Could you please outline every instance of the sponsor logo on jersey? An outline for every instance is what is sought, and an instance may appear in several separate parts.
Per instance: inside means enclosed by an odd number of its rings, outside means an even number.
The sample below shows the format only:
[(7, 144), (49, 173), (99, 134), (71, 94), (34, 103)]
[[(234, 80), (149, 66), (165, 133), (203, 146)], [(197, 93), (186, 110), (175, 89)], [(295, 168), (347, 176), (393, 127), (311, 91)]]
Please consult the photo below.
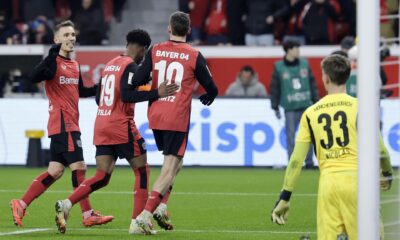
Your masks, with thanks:
[(75, 85), (79, 84), (79, 79), (75, 78), (68, 78), (64, 76), (60, 76), (59, 79), (60, 84), (77, 84)]

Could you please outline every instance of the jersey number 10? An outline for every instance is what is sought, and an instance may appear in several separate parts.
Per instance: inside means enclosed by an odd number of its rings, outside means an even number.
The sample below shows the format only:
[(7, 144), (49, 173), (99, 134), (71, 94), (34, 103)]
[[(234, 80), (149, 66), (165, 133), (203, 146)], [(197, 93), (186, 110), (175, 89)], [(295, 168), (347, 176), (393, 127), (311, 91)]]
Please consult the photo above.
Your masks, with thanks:
[(109, 74), (111, 75), (105, 75), (101, 80), (101, 94), (100, 99), (99, 106), (103, 106), (104, 103), (107, 106), (111, 106), (113, 105), (114, 97), (115, 79), (115, 75), (113, 74)]
[[(162, 83), (163, 81), (167, 81), (167, 84), (176, 83), (179, 87), (178, 91), (176, 92), (180, 91), (184, 73), (184, 68), (182, 64), (178, 62), (171, 62), (167, 67), (167, 61), (165, 60), (161, 60), (155, 64), (155, 68), (158, 72), (158, 75), (157, 79), (158, 83), (158, 88)], [(173, 81), (172, 78), (175, 71), (175, 78)]]

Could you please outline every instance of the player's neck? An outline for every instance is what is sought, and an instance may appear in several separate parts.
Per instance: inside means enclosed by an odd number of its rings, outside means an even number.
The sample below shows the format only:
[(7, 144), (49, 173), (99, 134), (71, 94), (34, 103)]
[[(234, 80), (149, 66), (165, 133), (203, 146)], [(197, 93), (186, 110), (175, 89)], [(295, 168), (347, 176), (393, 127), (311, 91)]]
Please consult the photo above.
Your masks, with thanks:
[(70, 53), (62, 50), (60, 50), (59, 53), (59, 55), (66, 58), (70, 58)]
[(182, 42), (186, 42), (186, 36), (182, 37), (181, 36), (177, 36), (170, 34), (170, 39), (171, 41)]
[(334, 86), (333, 85), (329, 86), (327, 90), (328, 94), (337, 94), (346, 93), (346, 85), (336, 86), (338, 85)]

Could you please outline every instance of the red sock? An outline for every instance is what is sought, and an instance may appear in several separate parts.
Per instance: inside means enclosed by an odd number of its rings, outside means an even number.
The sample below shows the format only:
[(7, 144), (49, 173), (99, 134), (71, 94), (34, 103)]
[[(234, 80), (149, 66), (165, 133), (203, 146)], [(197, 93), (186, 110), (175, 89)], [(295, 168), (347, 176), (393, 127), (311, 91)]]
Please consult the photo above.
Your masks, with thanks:
[(91, 178), (87, 179), (82, 183), (79, 186), (68, 198), (71, 202), (73, 204), (75, 204), (85, 198), (92, 192), (97, 190), (107, 185), (110, 179), (111, 175), (99, 170), (97, 170), (95, 175)]
[(161, 203), (167, 204), (168, 200), (172, 190), (172, 186), (170, 186), (170, 187), (167, 191), (165, 195), (163, 197), (161, 201)]
[(147, 201), (145, 208), (145, 210), (150, 211), (148, 212), (153, 213), (156, 208), (157, 208), (161, 201), (161, 199), (164, 197), (161, 194), (155, 191), (152, 191)]
[[(72, 171), (72, 180), (73, 188), (74, 190), (79, 187), (79, 185), (85, 181), (85, 176), (86, 170), (76, 170)], [(92, 208), (88, 197), (87, 197), (79, 201), (81, 209), (82, 212), (85, 212), (91, 210), (92, 210)]]
[(21, 200), (25, 202), (27, 206), (36, 198), (40, 196), (43, 192), (47, 190), (47, 188), (51, 186), (55, 181), (55, 180), (47, 171), (36, 177), (36, 178), (32, 183), (28, 189), (23, 196)]
[(148, 189), (150, 174), (150, 169), (147, 163), (144, 167), (138, 168), (133, 169), (135, 175), (134, 196), (134, 204), (132, 216), (132, 219), (136, 219), (137, 216), (142, 212), (145, 207), (148, 197)]

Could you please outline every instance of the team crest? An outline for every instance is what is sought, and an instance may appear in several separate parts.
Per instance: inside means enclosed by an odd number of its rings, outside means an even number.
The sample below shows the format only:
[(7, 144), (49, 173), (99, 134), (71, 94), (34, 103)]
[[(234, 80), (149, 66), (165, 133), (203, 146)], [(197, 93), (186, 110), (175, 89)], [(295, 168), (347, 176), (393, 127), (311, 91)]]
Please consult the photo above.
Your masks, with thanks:
[(65, 64), (61, 64), (61, 68), (64, 70), (66, 70), (66, 68), (67, 68)]
[(284, 72), (282, 75), (282, 79), (289, 79), (290, 78), (290, 74), (288, 72)]
[(308, 69), (304, 68), (305, 69), (301, 69), (300, 71), (300, 75), (303, 79), (304, 78), (308, 77)]

